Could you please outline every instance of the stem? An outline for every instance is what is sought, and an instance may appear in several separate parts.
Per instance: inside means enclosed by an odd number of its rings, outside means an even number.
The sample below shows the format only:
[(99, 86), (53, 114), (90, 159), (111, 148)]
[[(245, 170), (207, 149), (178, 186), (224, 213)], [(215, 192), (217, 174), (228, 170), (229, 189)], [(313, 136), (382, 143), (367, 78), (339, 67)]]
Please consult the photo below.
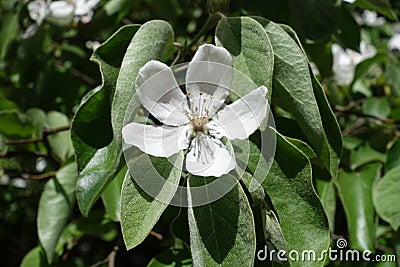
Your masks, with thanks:
[(36, 180), (49, 178), (54, 176), (58, 173), (56, 171), (52, 171), (50, 172), (49, 172), (37, 175), (33, 174), (29, 174), (25, 173), (21, 175), (23, 178), (28, 179), (36, 179)]
[(49, 129), (44, 128), (42, 131), (42, 136), (41, 138), (23, 139), (9, 140), (4, 142), (5, 145), (11, 145), (26, 144), (33, 143), (44, 142), (47, 138), (48, 135), (54, 134), (59, 132), (68, 130), (70, 129), (70, 125), (68, 125), (64, 126), (55, 128)]
[(197, 34), (189, 44), (190, 45), (187, 45), (180, 57), (179, 60), (180, 61), (188, 52), (199, 40), (199, 39), (214, 27), (218, 24), (219, 20), (220, 20), (226, 16), (224, 14), (220, 12), (216, 12), (216, 13), (211, 14), (208, 18), (206, 22)]

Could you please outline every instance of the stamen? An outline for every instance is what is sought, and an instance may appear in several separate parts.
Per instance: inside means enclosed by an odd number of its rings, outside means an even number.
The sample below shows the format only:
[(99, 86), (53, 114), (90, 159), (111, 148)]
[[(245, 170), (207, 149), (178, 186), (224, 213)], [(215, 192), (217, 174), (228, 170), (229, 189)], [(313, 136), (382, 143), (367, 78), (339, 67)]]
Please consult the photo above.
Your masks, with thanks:
[(202, 112), (201, 103), (201, 98), (203, 94), (201, 91), (199, 94), (199, 105), (198, 109), (199, 107), (199, 112), (198, 117), (200, 117)]

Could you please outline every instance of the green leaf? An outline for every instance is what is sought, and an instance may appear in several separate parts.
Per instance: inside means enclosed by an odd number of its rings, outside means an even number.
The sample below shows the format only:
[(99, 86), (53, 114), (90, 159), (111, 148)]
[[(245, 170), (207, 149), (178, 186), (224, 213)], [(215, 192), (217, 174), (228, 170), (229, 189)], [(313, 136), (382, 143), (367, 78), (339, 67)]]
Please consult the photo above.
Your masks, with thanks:
[(336, 183), (340, 198), (345, 211), (348, 225), (351, 247), (358, 250), (369, 250), (374, 251), (375, 233), (375, 217), (372, 196), (372, 189), (375, 182), (380, 176), (381, 164), (377, 163), (373, 163), (366, 166), (358, 172), (347, 172), (343, 171), (339, 173)]
[(398, 97), (400, 96), (400, 63), (395, 64), (390, 62), (388, 62), (386, 72), (387, 70), (387, 76), (392, 87), (391, 86), (392, 92), (393, 94)]
[[(332, 233), (334, 232), (335, 221), (336, 203), (336, 190), (333, 181), (331, 180), (315, 179), (316, 190), (324, 208), (326, 214), (329, 222), (329, 226)], [(323, 177), (318, 176), (322, 179)]]
[(35, 129), (27, 116), (15, 110), (5, 110), (0, 112), (0, 133), (6, 136), (12, 137), (17, 136), (22, 138), (25, 137), (30, 137), (35, 131)]
[[(125, 111), (134, 91), (131, 85), (134, 84), (138, 71), (148, 60), (160, 58), (164, 50), (168, 43), (172, 42), (173, 33), (171, 27), (168, 23), (161, 21), (152, 21), (146, 23), (137, 30), (137, 26), (131, 26), (131, 28), (122, 28), (119, 33), (114, 35), (115, 39), (110, 39), (102, 50), (100, 47), (98, 56), (94, 56), (94, 60), (97, 60), (101, 64), (104, 82), (103, 87), (108, 88), (110, 97), (114, 93), (111, 108), (111, 120), (114, 127), (114, 138), (107, 146), (97, 150), (89, 150), (89, 157), (84, 156), (84, 159), (87, 163), (84, 168), (80, 173), (80, 177), (77, 185), (77, 197), (80, 209), (85, 216), (89, 211), (99, 197), (118, 167), (121, 155), (121, 132)], [(121, 54), (115, 54), (113, 49), (121, 49), (127, 47), (126, 54), (124, 50)], [(117, 73), (119, 65), (121, 66), (116, 84), (115, 82)], [(98, 103), (94, 101), (90, 104), (95, 107)], [(85, 146), (81, 152), (86, 154)], [(132, 37), (128, 46), (128, 37)]]
[[(274, 89), (273, 102), (292, 114), (310, 143), (311, 146), (332, 176), (336, 177), (341, 149), (341, 138), (336, 121), (324, 95), (321, 88), (312, 82), (309, 71), (308, 62), (302, 50), (291, 36), (280, 27), (266, 19), (260, 18), (256, 18), (264, 27), (270, 39), (275, 57), (274, 62), (274, 74), (273, 81)], [(324, 126), (329, 127), (330, 131), (325, 131)]]
[(386, 171), (388, 171), (395, 168), (396, 167), (400, 166), (400, 138), (397, 138), (395, 142), (388, 151), (387, 156)]
[(120, 154), (117, 153), (117, 148), (114, 139), (111, 144), (101, 149), (97, 150), (84, 169), (80, 172), (76, 187), (76, 195), (80, 211), (81, 211), (84, 216), (88, 216), (90, 210), (101, 194), (118, 167)]
[(45, 267), (49, 266), (46, 260), (46, 258), (45, 254), (40, 246), (36, 246), (27, 253), (23, 259), (20, 265), (20, 267)]
[[(253, 266), (256, 246), (255, 231), (254, 221), (252, 212), (246, 196), (239, 183), (232, 190), (221, 198), (211, 203), (200, 206), (188, 208), (188, 217), (190, 233), (190, 243), (193, 261), (193, 266)], [(188, 181), (189, 187), (192, 188), (205, 185), (215, 180), (211, 177), (207, 177), (191, 176)], [(190, 205), (192, 199), (191, 191), (189, 188), (188, 193), (188, 200)], [(232, 175), (230, 179), (236, 179)]]
[(76, 154), (79, 173), (83, 170), (98, 149), (109, 145), (113, 138), (111, 122), (111, 104), (115, 89), (116, 83), (123, 57), (130, 42), (135, 33), (139, 29), (139, 25), (128, 25), (121, 28), (100, 46), (96, 50), (91, 59), (99, 65), (100, 70), (102, 77), (102, 83), (101, 87), (94, 90), (83, 100), (72, 122), (71, 133), (71, 138)]
[(191, 256), (187, 249), (182, 249), (172, 248), (167, 250), (166, 250), (161, 253), (151, 260), (147, 266), (148, 267), (188, 267), (193, 266)]
[(354, 3), (358, 6), (365, 9), (375, 10), (376, 11), (383, 15), (392, 20), (397, 20), (397, 17), (394, 11), (390, 8), (390, 4), (388, 0), (358, 0)]
[[(300, 251), (309, 250), (313, 250), (317, 255), (321, 255), (321, 252), (329, 247), (330, 241), (328, 222), (322, 205), (314, 190), (312, 183), (312, 179), (311, 166), (306, 156), (281, 135), (277, 133), (277, 148), (274, 162), (266, 180), (264, 181), (263, 186), (271, 201), (279, 219), (282, 232), (286, 241), (287, 251), (295, 250)], [(294, 261), (290, 260), (290, 266), (323, 266), (323, 261)]]
[(7, 52), (8, 47), (10, 44), (12, 42), (19, 32), (18, 17), (18, 13), (12, 12), (5, 12), (7, 13), (1, 15), (1, 22), (0, 37), (1, 35), (0, 42), (0, 60), (3, 60)]
[(111, 117), (114, 135), (118, 150), (121, 150), (122, 140), (121, 132), (127, 107), (135, 93), (134, 84), (140, 68), (146, 63), (151, 60), (160, 60), (166, 49), (172, 44), (174, 36), (173, 30), (168, 22), (160, 20), (153, 20), (142, 25), (132, 39), (128, 47), (122, 62), (120, 72), (117, 80), (116, 87), (111, 110)]
[(104, 8), (104, 10), (107, 15), (107, 16), (111, 16), (121, 11), (126, 11), (132, 5), (132, 1), (128, 0), (111, 0), (106, 3), (103, 8)]
[(121, 28), (97, 49), (93, 55), (92, 60), (99, 64), (101, 75), (102, 73), (102, 85), (100, 90), (94, 90), (87, 99), (82, 102), (72, 122), (71, 133), (71, 137), (76, 155), (76, 159), (80, 176), (77, 185), (77, 198), (80, 209), (83, 215), (87, 216), (91, 208), (101, 194), (109, 179), (113, 175), (119, 164), (119, 156), (112, 131), (111, 120), (111, 103), (115, 90), (116, 82), (125, 52), (131, 40), (139, 27), (138, 25), (129, 25)]
[(356, 51), (360, 51), (359, 47), (361, 39), (361, 35), (360, 28), (350, 12), (344, 5), (342, 5), (339, 18), (339, 23), (338, 28), (334, 36), (336, 40), (342, 47), (349, 48)]
[(313, 90), (318, 106), (321, 116), (323, 128), (329, 145), (328, 145), (330, 157), (330, 161), (334, 169), (329, 172), (334, 173), (333, 177), (336, 177), (338, 167), (342, 151), (342, 144), (343, 142), (342, 137), (341, 130), (337, 121), (335, 115), (332, 110), (325, 94), (321, 85), (314, 75), (311, 75)]
[(374, 188), (373, 193), (373, 197), (374, 205), (379, 216), (390, 224), (393, 229), (397, 231), (400, 225), (400, 207), (398, 204), (400, 201), (400, 196), (399, 192), (400, 184), (400, 167), (396, 167), (385, 174), (385, 176), (378, 182)]
[[(149, 158), (148, 154), (144, 154), (137, 159), (130, 168), (132, 177), (128, 170), (123, 183), (121, 197), (121, 225), (124, 241), (128, 250), (140, 244), (147, 236), (157, 222), (164, 211), (175, 194), (181, 175), (181, 169), (183, 162), (183, 152), (181, 152), (173, 159), (174, 165), (169, 162), (167, 158), (159, 158), (153, 157)], [(139, 186), (147, 185), (146, 189), (151, 190), (152, 196), (151, 196)], [(168, 183), (158, 180), (160, 176), (164, 177)], [(145, 184), (137, 184), (138, 179)], [(158, 196), (154, 200), (153, 196)]]
[(356, 84), (357, 80), (361, 78), (368, 73), (368, 72), (373, 65), (377, 65), (381, 63), (384, 63), (387, 59), (387, 54), (379, 51), (372, 57), (366, 59), (357, 64), (356, 67), (353, 80), (350, 86), (351, 89), (355, 84)]
[(55, 249), (62, 232), (70, 216), (75, 200), (75, 187), (77, 179), (76, 163), (72, 163), (65, 166), (58, 171), (57, 172), (56, 176), (49, 180), (46, 184), (39, 203), (37, 225), (39, 239), (43, 248), (46, 253), (48, 263), (52, 263)]
[(313, 61), (316, 65), (320, 73), (322, 79), (327, 78), (328, 78), (332, 76), (332, 69), (333, 63), (332, 48), (331, 50), (332, 43), (328, 42), (330, 43), (313, 43), (309, 44), (307, 43), (303, 44), (307, 52), (310, 57), (310, 61)]
[(170, 230), (172, 235), (177, 239), (181, 241), (188, 247), (189, 247), (190, 241), (188, 220), (187, 209), (183, 207), (181, 207), (178, 214), (171, 223)]
[(308, 144), (298, 139), (286, 137), (286, 140), (296, 147), (299, 150), (309, 159), (312, 159), (317, 158), (316, 154)]
[(43, 133), (43, 129), (47, 127), (47, 116), (43, 109), (37, 108), (31, 108), (27, 110), (25, 114), (29, 117), (29, 120), (33, 125), (36, 129), (35, 137), (40, 138), (41, 138)]
[(19, 109), (17, 105), (13, 102), (0, 95), (0, 111), (5, 110), (17, 110)]
[(282, 250), (287, 251), (286, 244), (279, 221), (276, 216), (274, 212), (271, 210), (265, 210), (264, 213), (264, 234), (266, 239), (270, 240), (277, 250)]
[(125, 165), (108, 185), (103, 192), (102, 197), (101, 195), (102, 199), (104, 205), (107, 216), (112, 220), (118, 222), (120, 221), (120, 202), (122, 185), (127, 171), (127, 166)]
[[(163, 50), (167, 42), (171, 42), (172, 36), (171, 27), (166, 22), (158, 21), (153, 21), (145, 24), (138, 30), (136, 25), (131, 26), (130, 28), (124, 27), (110, 38), (103, 46), (98, 49), (99, 52), (92, 57), (96, 61), (100, 64), (103, 77), (103, 87), (106, 91), (103, 96), (94, 94), (91, 98), (98, 97), (106, 102), (106, 106), (110, 107), (105, 114), (100, 114), (100, 119), (96, 123), (102, 124), (106, 118), (109, 127), (110, 113), (113, 126), (118, 120), (118, 130), (114, 127), (114, 137), (108, 145), (98, 150), (92, 149), (88, 145), (81, 147), (82, 143), (81, 140), (75, 140), (74, 146), (77, 151), (77, 155), (82, 154), (82, 159), (85, 164), (81, 164), (79, 156), (78, 160), (79, 171), (85, 166), (80, 173), (80, 178), (77, 185), (77, 197), (80, 209), (85, 216), (89, 211), (102, 192), (117, 168), (119, 163), (121, 152), (121, 130), (125, 111), (134, 91), (130, 83), (134, 84), (139, 68), (151, 59), (160, 58), (163, 52), (158, 50)], [(101, 108), (96, 99), (87, 105), (89, 110), (96, 108), (95, 114), (99, 113), (97, 108)], [(98, 134), (92, 130), (93, 124), (89, 124), (88, 127), (90, 134)], [(125, 48), (128, 50), (123, 50), (121, 54), (115, 55), (114, 51), (118, 51)], [(114, 94), (111, 107), (108, 104)], [(131, 37), (130, 44), (127, 36)], [(86, 114), (83, 109), (82, 114)], [(89, 120), (93, 117), (89, 115)], [(86, 140), (90, 140), (90, 136)], [(78, 119), (75, 117), (74, 121)]]
[(390, 114), (391, 110), (390, 104), (387, 98), (383, 97), (370, 97), (372, 98), (367, 98), (363, 104), (362, 109), (363, 113), (367, 115), (375, 116), (383, 118), (387, 118)]
[[(229, 51), (233, 58), (233, 64), (234, 68), (240, 71), (252, 79), (253, 82), (258, 86), (264, 85), (269, 89), (267, 99), (271, 101), (272, 88), (273, 62), (274, 58), (270, 41), (262, 26), (253, 19), (248, 17), (242, 17), (240, 18), (227, 18), (221, 19), (216, 29), (215, 37), (217, 45), (225, 48)], [(251, 90), (256, 88), (249, 88), (242, 84), (235, 84), (234, 80), (233, 89), (236, 94), (231, 94), (230, 97), (234, 100), (246, 94)]]
[(290, 8), (294, 19), (296, 23), (299, 27), (306, 38), (316, 41), (321, 41), (328, 40), (329, 38), (336, 30), (339, 20), (340, 1), (332, 0), (289, 0)]
[[(62, 132), (55, 133), (48, 136), (48, 141), (52, 151), (53, 156), (61, 162), (64, 162), (75, 154), (73, 149), (69, 131), (60, 131)], [(67, 116), (60, 112), (54, 111), (50, 111), (47, 115), (47, 128), (52, 129), (59, 127), (65, 126), (69, 126), (69, 121)]]
[(372, 162), (379, 161), (377, 162), (385, 163), (386, 161), (386, 155), (382, 153), (379, 152), (371, 147), (369, 143), (367, 143), (363, 145), (352, 151), (351, 150), (350, 163), (350, 167), (353, 171), (354, 170), (365, 164)]

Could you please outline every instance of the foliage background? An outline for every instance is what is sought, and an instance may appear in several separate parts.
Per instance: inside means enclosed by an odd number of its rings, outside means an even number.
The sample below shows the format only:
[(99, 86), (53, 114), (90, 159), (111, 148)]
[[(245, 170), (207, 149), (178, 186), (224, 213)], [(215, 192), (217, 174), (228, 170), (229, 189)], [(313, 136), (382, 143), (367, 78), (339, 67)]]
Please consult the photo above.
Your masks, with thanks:
[[(39, 200), (47, 182), (56, 172), (70, 176), (74, 174), (66, 166), (74, 160), (69, 134), (63, 127), (68, 127), (79, 105), (86, 94), (101, 84), (101, 77), (97, 64), (89, 59), (93, 52), (90, 42), (103, 42), (122, 26), (134, 23), (141, 24), (153, 19), (163, 19), (171, 24), (175, 33), (175, 46), (169, 60), (189, 61), (199, 44), (213, 42), (215, 28), (202, 29), (211, 13), (206, 1), (150, 0), (124, 1), (102, 1), (95, 10), (93, 20), (87, 24), (79, 22), (61, 26), (45, 20), (31, 38), (23, 38), (23, 33), (34, 21), (30, 19), (25, 1), (1, 0), (0, 5), (0, 224), (0, 266), (18, 266), (27, 253), (38, 245), (37, 226), (42, 227), (37, 221), (39, 205), (51, 205)], [(336, 180), (314, 179), (315, 186), (329, 218), (333, 240), (343, 236), (350, 241), (351, 248), (370, 249), (379, 253), (399, 254), (400, 238), (398, 229), (400, 218), (387, 216), (387, 208), (375, 210), (377, 199), (384, 202), (383, 207), (398, 205), (400, 184), (397, 168), (400, 164), (400, 142), (398, 138), (400, 126), (400, 73), (399, 50), (388, 48), (389, 39), (400, 32), (397, 18), (400, 14), (399, 1), (371, 0), (358, 0), (353, 3), (343, 2), (336, 6), (335, 1), (321, 0), (315, 1), (299, 0), (247, 1), (231, 0), (229, 9), (213, 7), (231, 16), (258, 15), (290, 26), (296, 31), (311, 62), (315, 62), (327, 97), (341, 127), (343, 136), (343, 149), (339, 174)], [(116, 266), (144, 266), (154, 257), (171, 246), (172, 239), (169, 223), (179, 214), (176, 208), (168, 208), (154, 228), (154, 233), (136, 248), (126, 251), (121, 238), (120, 226), (106, 210), (101, 201), (97, 201), (87, 218), (83, 217), (76, 204), (61, 208), (73, 210), (55, 252), (57, 266), (86, 266), (99, 263), (117, 247)], [(355, 73), (350, 83), (344, 83), (338, 74), (338, 54), (332, 54), (333, 43), (362, 53), (361, 41), (375, 49), (376, 53), (372, 57), (352, 62)], [(278, 128), (287, 136), (304, 140), (294, 119), (278, 108), (274, 113)], [(375, 11), (384, 23), (367, 23), (363, 18), (364, 10)], [(190, 252), (183, 250), (178, 255), (164, 254), (166, 261), (178, 258), (187, 259)], [(384, 175), (393, 182), (387, 186), (377, 181)], [(98, 132), (100, 142), (113, 132)], [(313, 164), (314, 174), (324, 178), (325, 173), (319, 174), (318, 164)], [(368, 266), (395, 266), (395, 262), (386, 265), (371, 262)], [(352, 263), (330, 263), (342, 266)], [(53, 133), (45, 129), (56, 129)], [(41, 255), (34, 251), (31, 255)]]

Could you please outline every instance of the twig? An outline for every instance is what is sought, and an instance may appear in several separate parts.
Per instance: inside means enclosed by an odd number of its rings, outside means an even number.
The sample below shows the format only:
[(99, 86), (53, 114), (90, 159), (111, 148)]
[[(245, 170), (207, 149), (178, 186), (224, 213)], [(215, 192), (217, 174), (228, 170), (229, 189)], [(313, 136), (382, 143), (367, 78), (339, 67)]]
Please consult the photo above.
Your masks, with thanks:
[(359, 99), (355, 101), (351, 102), (347, 105), (343, 107), (338, 105), (334, 107), (336, 108), (334, 109), (338, 108), (337, 109), (342, 112), (346, 112), (354, 108), (355, 107), (356, 107), (363, 104), (365, 101), (365, 99), (363, 98), (361, 99)]
[(378, 120), (384, 123), (388, 124), (392, 124), (400, 126), (400, 121), (395, 121), (397, 120), (390, 119), (375, 115), (367, 114), (365, 114), (359, 111), (353, 110), (351, 109), (352, 107), (349, 108), (348, 106), (344, 107), (337, 105), (335, 105), (334, 108), (339, 114), (336, 115), (339, 116), (341, 112), (342, 113), (346, 114), (352, 114), (356, 115), (360, 117), (368, 118)]
[(72, 75), (80, 79), (90, 85), (93, 86), (98, 84), (95, 80), (84, 73), (72, 67), (70, 67), (69, 70)]
[(163, 239), (163, 235), (154, 231), (150, 231), (149, 235), (151, 235), (158, 239), (160, 241), (164, 240)]
[(0, 154), (0, 158), (6, 158), (21, 155), (25, 154), (28, 155), (37, 156), (48, 157), (48, 154), (40, 151), (32, 151), (34, 152), (26, 151), (9, 151), (11, 152), (1, 153)]
[(4, 144), (7, 145), (16, 145), (21, 144), (36, 143), (45, 141), (46, 138), (47, 140), (47, 136), (53, 134), (63, 131), (69, 130), (70, 129), (70, 125), (68, 125), (64, 126), (50, 129), (44, 128), (42, 131), (42, 137), (38, 138), (26, 139), (20, 139), (4, 141)]
[(187, 52), (199, 41), (199, 39), (214, 27), (218, 24), (219, 20), (225, 17), (225, 15), (224, 14), (220, 12), (216, 12), (216, 13), (211, 14), (208, 18), (206, 22), (197, 34), (190, 43), (190, 44), (186, 46), (186, 47), (181, 54), (179, 60), (186, 56)]
[(390, 254), (394, 254), (395, 251), (392, 248), (381, 245), (377, 243), (375, 243), (375, 248), (384, 252), (386, 252)]
[(58, 173), (56, 171), (52, 171), (50, 172), (45, 173), (41, 174), (37, 174), (39, 175), (33, 174), (23, 173), (21, 176), (26, 179), (34, 179), (36, 180), (49, 178), (54, 176)]
[[(78, 70), (71, 66), (66, 69), (74, 76), (80, 79), (86, 83), (93, 86), (97, 84), (97, 83), (95, 80), (84, 73)], [(53, 65), (58, 68), (63, 68), (63, 65), (62, 61), (55, 61), (54, 60)]]
[(115, 260), (117, 253), (119, 249), (119, 247), (118, 246), (114, 246), (113, 249), (106, 258), (90, 266), (93, 267), (97, 267), (103, 264), (108, 263), (108, 266), (110, 267), (114, 267), (115, 265)]

